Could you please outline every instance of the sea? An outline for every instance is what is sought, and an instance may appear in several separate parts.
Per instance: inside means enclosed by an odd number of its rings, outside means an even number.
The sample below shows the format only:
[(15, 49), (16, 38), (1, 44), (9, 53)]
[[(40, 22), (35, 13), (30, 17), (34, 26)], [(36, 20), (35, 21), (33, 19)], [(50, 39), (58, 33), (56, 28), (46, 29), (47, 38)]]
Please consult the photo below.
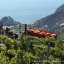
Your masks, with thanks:
[(20, 22), (24, 24), (27, 23), (28, 24), (32, 24), (38, 20), (47, 16), (53, 13), (55, 11), (51, 10), (47, 9), (48, 10), (38, 9), (29, 9), (31, 10), (23, 9), (15, 9), (13, 10), (0, 10), (0, 19), (1, 19), (6, 16), (10, 16), (16, 21)]

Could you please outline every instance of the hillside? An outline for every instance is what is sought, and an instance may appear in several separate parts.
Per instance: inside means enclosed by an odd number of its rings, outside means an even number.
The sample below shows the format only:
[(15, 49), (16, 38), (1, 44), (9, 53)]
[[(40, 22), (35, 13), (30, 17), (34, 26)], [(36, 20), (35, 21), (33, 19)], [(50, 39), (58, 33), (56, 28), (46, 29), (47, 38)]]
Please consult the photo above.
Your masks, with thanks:
[(9, 16), (5, 16), (7, 17), (3, 17), (0, 21), (2, 23), (6, 26), (12, 26), (19, 25), (21, 23), (16, 21), (11, 17)]
[(36, 21), (33, 26), (39, 28), (46, 28), (46, 29), (51, 31), (58, 28), (59, 26), (60, 28), (60, 25), (64, 23), (64, 4), (62, 5), (58, 8), (56, 9), (58, 10), (54, 11), (56, 12), (48, 16), (43, 18)]

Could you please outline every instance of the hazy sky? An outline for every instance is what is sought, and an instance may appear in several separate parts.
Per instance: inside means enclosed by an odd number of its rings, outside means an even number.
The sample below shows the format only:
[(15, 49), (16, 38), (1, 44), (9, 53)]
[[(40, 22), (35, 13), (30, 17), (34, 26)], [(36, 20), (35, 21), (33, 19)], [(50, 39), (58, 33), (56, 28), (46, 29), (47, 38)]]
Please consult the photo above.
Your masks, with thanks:
[(39, 19), (44, 17), (48, 15), (53, 13), (58, 7), (64, 3), (64, 0), (0, 0), (0, 18), (4, 17), (5, 16), (10, 16), (14, 18), (14, 19), (23, 23), (32, 23)]

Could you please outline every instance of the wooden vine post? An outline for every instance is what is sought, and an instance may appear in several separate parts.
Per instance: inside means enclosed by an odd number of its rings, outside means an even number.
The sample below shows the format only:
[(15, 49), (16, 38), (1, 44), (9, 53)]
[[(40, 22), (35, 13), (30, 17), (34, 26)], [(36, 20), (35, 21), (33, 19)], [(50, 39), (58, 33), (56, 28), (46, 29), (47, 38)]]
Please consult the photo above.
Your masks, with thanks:
[(25, 32), (24, 32), (26, 36), (27, 32), (27, 24), (25, 24)]
[(21, 35), (21, 25), (19, 25), (19, 32)]

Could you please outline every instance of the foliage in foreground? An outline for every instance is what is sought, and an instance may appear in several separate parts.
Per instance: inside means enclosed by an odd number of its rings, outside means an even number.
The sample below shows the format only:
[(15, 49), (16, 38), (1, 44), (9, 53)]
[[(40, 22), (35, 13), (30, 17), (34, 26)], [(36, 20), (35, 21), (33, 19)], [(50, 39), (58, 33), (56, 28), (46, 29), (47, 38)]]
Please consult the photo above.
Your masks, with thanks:
[[(43, 61), (44, 60), (48, 60), (50, 64), (60, 64), (60, 62), (56, 62), (52, 63), (52, 61), (61, 61), (59, 60), (63, 61), (64, 59), (64, 40), (57, 41), (59, 40), (54, 39), (54, 37), (39, 38), (37, 37), (27, 36), (26, 34), (26, 36), (22, 34), (20, 38), (15, 40), (16, 39), (12, 39), (4, 35), (0, 35), (0, 64), (30, 64), (34, 62), (32, 61), (39, 61), (37, 60)], [(63, 64), (62, 61), (61, 64)], [(44, 64), (46, 64), (45, 62)]]

